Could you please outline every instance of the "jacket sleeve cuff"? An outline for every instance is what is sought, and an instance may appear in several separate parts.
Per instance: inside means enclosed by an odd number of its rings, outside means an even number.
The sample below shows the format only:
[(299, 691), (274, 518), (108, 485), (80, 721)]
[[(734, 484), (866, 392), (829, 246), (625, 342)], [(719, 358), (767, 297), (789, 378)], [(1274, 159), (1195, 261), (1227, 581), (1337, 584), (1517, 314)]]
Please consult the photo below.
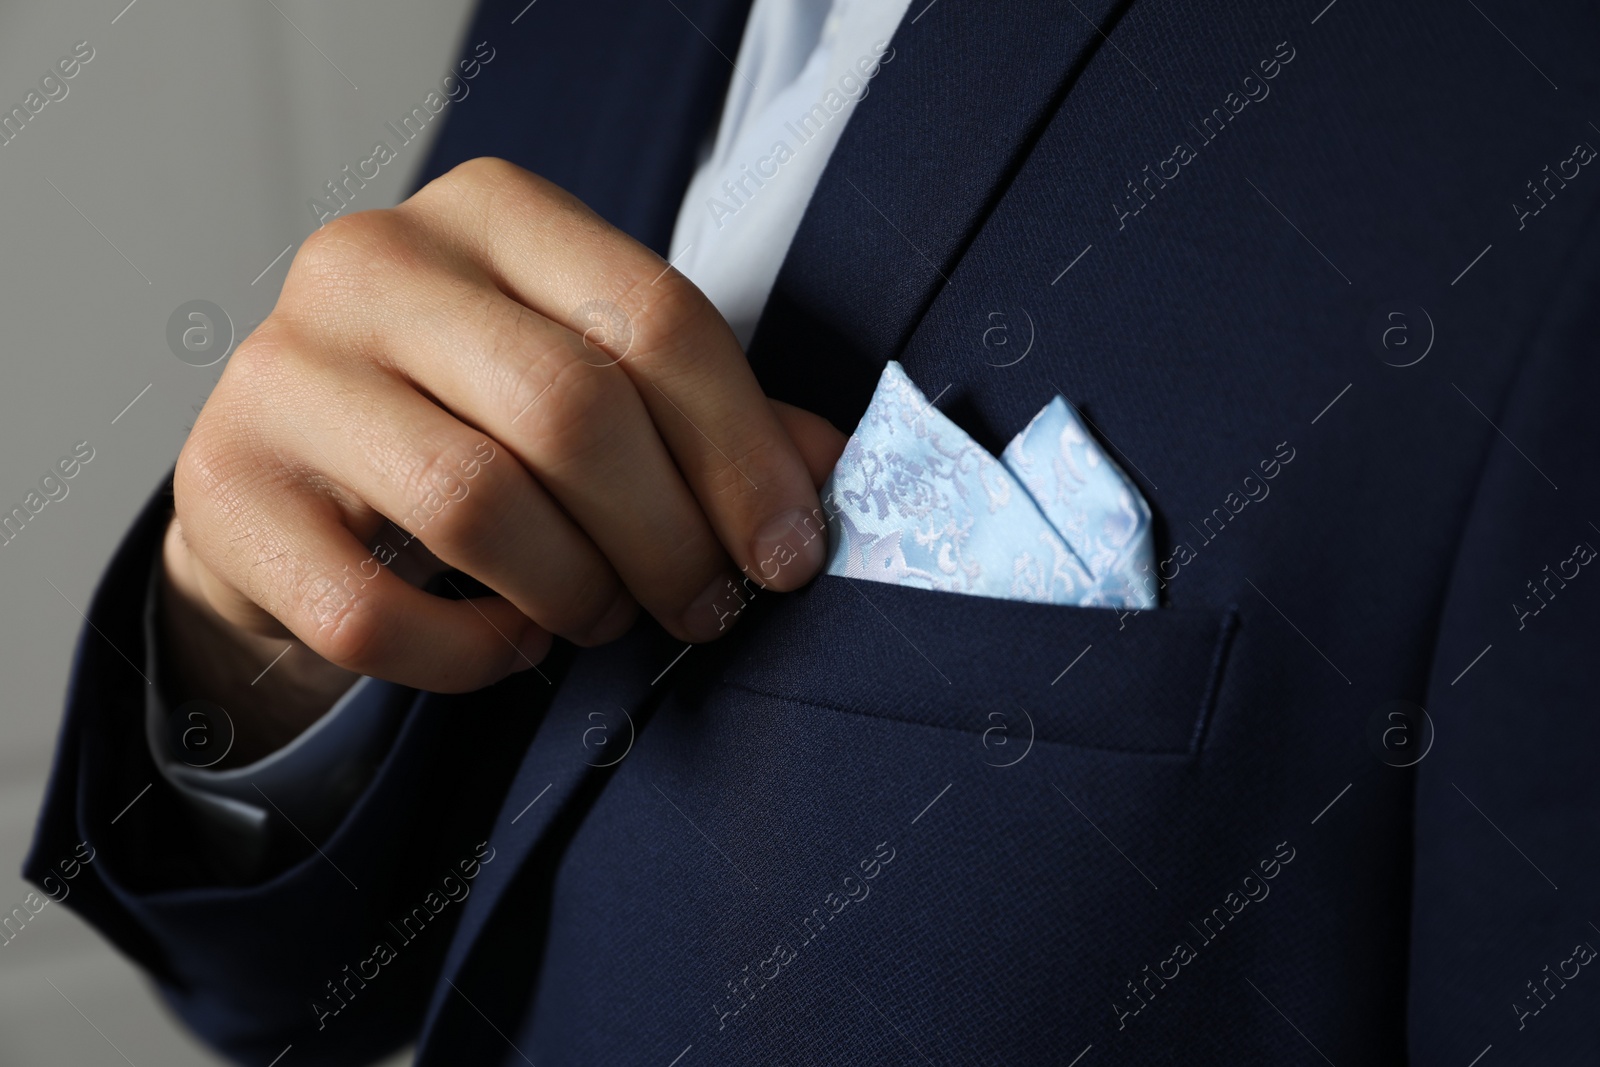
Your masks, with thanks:
[(220, 770), (212, 768), (225, 757), (233, 734), (224, 709), (195, 700), (173, 708), (162, 677), (159, 619), (161, 559), (159, 551), (151, 563), (145, 590), (143, 621), (145, 672), (152, 684), (145, 687), (144, 734), (151, 757), (159, 773), (193, 811), (210, 859), (230, 881), (249, 881), (260, 875), (270, 856), (284, 852), (284, 835), (320, 842), (338, 825), (368, 784), (393, 743), (414, 692), (366, 676), (356, 681), (317, 721), (287, 745), (251, 764)]

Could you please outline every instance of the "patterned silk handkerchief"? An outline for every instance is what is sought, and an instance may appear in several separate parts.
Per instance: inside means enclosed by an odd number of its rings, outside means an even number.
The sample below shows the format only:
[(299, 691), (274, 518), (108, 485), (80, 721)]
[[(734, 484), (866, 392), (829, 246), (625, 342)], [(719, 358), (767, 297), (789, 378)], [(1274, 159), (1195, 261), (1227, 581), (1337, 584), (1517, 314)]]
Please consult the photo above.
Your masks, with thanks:
[(1151, 513), (1140, 493), (1107, 456), (1062, 397), (1056, 396), (995, 459), (932, 405), (894, 361), (887, 364), (871, 402), (821, 493), (830, 528), (828, 573), (900, 585), (1008, 599), (1076, 605), (1143, 609), (1156, 607)]

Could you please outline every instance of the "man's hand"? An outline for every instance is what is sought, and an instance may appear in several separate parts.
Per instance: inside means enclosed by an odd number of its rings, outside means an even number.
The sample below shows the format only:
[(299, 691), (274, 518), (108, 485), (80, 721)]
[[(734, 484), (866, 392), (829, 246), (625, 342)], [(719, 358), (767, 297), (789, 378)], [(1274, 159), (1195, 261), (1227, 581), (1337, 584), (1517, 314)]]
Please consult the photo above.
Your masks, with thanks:
[[(559, 188), (506, 162), (482, 159), (462, 165), (397, 208), (335, 219), (307, 239), (294, 260), (275, 311), (235, 352), (181, 453), (174, 482), (177, 516), (165, 546), (168, 641), (202, 632), (227, 636), (252, 663), (289, 635), (320, 659), (283, 670), (284, 685), (330, 696), (360, 672), (443, 693), (473, 690), (540, 660), (555, 633), (587, 646), (621, 636), (641, 606), (681, 640), (706, 641), (722, 633), (740, 603), (730, 585), (745, 574), (776, 590), (794, 590), (821, 569), (825, 543), (816, 488), (843, 447), (843, 436), (819, 417), (766, 399), (728, 325), (694, 285)], [(412, 582), (445, 564), (471, 575), (500, 595), (455, 601), (428, 594)], [(223, 705), (243, 693), (217, 675), (225, 656), (194, 663), (183, 647), (173, 647), (180, 675)]]

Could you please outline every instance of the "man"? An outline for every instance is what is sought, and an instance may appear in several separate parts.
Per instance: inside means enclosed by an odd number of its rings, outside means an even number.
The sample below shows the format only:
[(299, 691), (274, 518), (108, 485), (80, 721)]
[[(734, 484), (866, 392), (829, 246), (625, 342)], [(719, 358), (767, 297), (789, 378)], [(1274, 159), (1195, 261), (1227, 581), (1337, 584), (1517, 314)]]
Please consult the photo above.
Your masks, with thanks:
[[(421, 1063), (1461, 1063), (1593, 1058), (1590, 900), (1600, 871), (1582, 836), (1600, 812), (1591, 771), (1595, 537), (1595, 235), (1593, 11), (1468, 5), (928, 4), (512, 3), (489, 0), (470, 33), (500, 55), (443, 135), (419, 193), (400, 208), (331, 222), (302, 247), (273, 316), (234, 356), (177, 464), (172, 505), (158, 494), (111, 565), (79, 651), (59, 760), (27, 872), (38, 881), (83, 839), (98, 849), (71, 899), (155, 977), (184, 1019), (238, 1062), (360, 1063), (415, 1038)], [(817, 494), (892, 359), (960, 431), (994, 455), (1057, 393), (1070, 400), (1154, 516), (1154, 607), (1051, 604), (839, 577), (820, 529), (842, 506)], [(194, 713), (235, 747), (211, 768), (183, 738)], [(895, 493), (939, 493), (910, 468)]]

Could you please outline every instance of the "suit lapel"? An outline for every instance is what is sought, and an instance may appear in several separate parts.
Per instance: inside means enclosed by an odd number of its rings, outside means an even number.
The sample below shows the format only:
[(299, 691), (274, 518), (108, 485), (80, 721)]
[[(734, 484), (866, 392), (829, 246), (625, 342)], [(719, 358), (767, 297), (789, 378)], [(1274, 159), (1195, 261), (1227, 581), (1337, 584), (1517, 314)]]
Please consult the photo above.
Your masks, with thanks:
[(768, 394), (824, 415), (846, 430), (861, 416), (884, 363), (898, 354), (941, 287), (948, 284), (960, 258), (1084, 65), (1129, 5), (1128, 0), (1014, 0), (1001, 4), (961, 0), (914, 0), (891, 43), (894, 53), (856, 109), (815, 191), (749, 349), (752, 363)]
[[(525, 754), (487, 842), (495, 849), (492, 861), (484, 864), (463, 909), (424, 1023), (417, 1063), (430, 1063), (435, 1049), (448, 1062), (472, 1062), (462, 1051), (482, 1041), (494, 1049), (499, 1041), (482, 1021), (512, 1032), (535, 991), (555, 870), (567, 844), (610, 775), (625, 759), (667, 688), (654, 683), (673, 669), (681, 676), (693, 666), (679, 664), (685, 647), (648, 621), (617, 642), (573, 656), (570, 647), (544, 665), (557, 689)], [(500, 696), (536, 706), (542, 682), (536, 678)]]

